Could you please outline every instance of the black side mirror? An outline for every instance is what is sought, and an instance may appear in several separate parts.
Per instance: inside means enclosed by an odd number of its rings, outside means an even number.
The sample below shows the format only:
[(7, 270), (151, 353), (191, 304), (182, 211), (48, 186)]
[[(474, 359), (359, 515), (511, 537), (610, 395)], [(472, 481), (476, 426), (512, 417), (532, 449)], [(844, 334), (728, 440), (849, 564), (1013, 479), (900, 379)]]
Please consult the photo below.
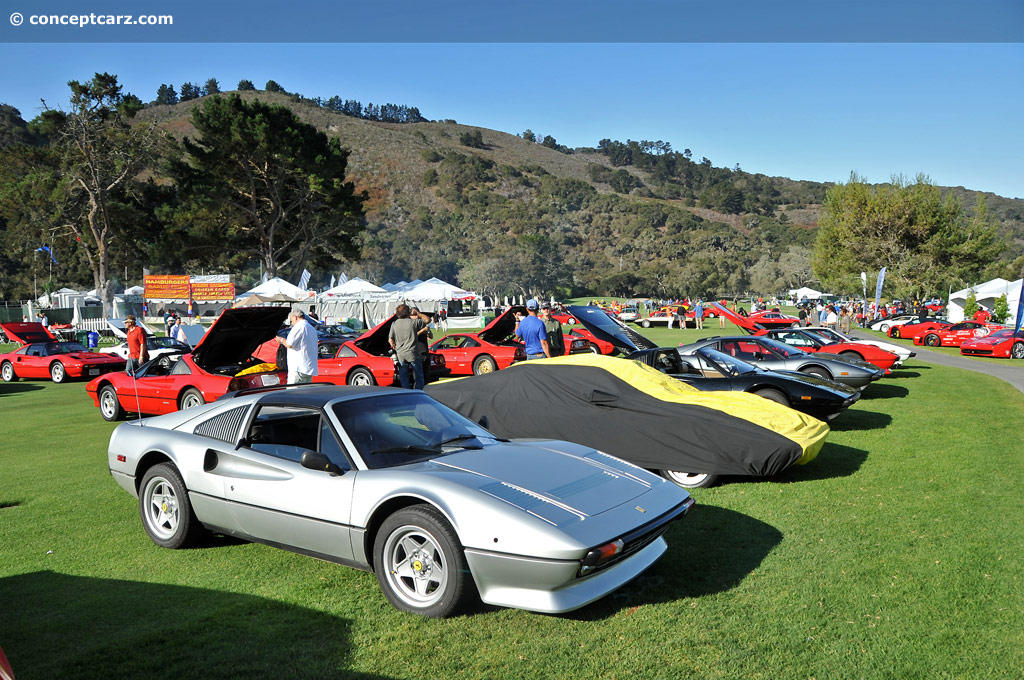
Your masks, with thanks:
[(343, 474), (342, 469), (330, 461), (323, 453), (306, 450), (301, 457), (300, 464), (305, 468), (313, 470), (325, 471), (333, 475), (338, 475)]
[(486, 415), (484, 415), (479, 418), (478, 423), (480, 425), (484, 428), (487, 429), (489, 425), (489, 423), (488, 419)]
[(236, 451), (242, 447), (246, 447), (250, 445), (249, 439), (245, 436), (241, 436), (236, 443), (235, 448)]

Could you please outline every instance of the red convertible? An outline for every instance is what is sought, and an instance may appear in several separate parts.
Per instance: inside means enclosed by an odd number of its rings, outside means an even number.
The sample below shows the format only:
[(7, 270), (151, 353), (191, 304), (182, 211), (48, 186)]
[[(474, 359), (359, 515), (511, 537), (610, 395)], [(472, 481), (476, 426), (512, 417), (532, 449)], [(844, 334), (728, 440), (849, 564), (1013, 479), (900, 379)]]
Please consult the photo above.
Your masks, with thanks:
[[(962, 321), (946, 327), (927, 329), (914, 335), (913, 339), (914, 345), (925, 345), (933, 347), (945, 346), (960, 347), (964, 341), (984, 337), (1004, 328), (1001, 324), (983, 323), (975, 321)], [(907, 338), (906, 333), (900, 337)]]
[(126, 363), (124, 359), (106, 354), (97, 353), (89, 350), (80, 343), (71, 341), (60, 342), (42, 324), (18, 322), (0, 324), (4, 332), (11, 341), (19, 342), (23, 345), (12, 352), (0, 355), (0, 377), (8, 383), (22, 378), (50, 379), (56, 383), (61, 383), (71, 378), (86, 378), (116, 371), (123, 371)]
[(153, 415), (161, 415), (212, 401), (231, 391), (283, 383), (287, 376), (274, 368), (267, 370), (267, 365), (252, 355), (258, 346), (274, 336), (289, 312), (287, 307), (249, 307), (224, 310), (192, 352), (175, 359), (167, 355), (151, 360), (139, 368), (134, 376), (122, 372), (105, 374), (89, 382), (86, 389), (104, 419), (111, 421), (123, 419), (126, 412)]
[(1005, 358), (1024, 359), (1024, 329), (1014, 332), (1013, 328), (1005, 328), (995, 331), (984, 337), (967, 340), (960, 345), (961, 355), (986, 356)]

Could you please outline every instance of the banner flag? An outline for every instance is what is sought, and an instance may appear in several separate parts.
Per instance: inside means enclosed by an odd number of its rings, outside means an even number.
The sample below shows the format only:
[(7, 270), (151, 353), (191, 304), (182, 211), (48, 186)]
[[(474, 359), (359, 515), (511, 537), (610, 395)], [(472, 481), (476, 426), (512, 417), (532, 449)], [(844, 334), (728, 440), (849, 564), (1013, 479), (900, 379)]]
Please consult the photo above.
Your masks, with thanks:
[(54, 257), (50, 248), (44, 245), (36, 249), (35, 252), (46, 252), (50, 257), (54, 264), (58, 264)]
[(336, 285), (336, 279), (334, 275), (332, 275), (330, 283), (329, 289), (333, 289)]
[(886, 272), (886, 267), (883, 266), (880, 271), (878, 277), (876, 285), (875, 298), (875, 308), (878, 309), (880, 304), (880, 299), (884, 281)]
[(305, 291), (307, 290), (308, 283), (311, 277), (310, 272), (306, 269), (304, 269), (301, 276), (298, 285), (297, 283), (299, 289)]
[(338, 285), (340, 285), (347, 282), (349, 279), (346, 274), (342, 271), (338, 280)]
[(1024, 280), (1022, 280), (1021, 293), (1018, 303), (1014, 330), (1017, 332), (1021, 330), (1022, 326), (1022, 321), (1024, 321)]

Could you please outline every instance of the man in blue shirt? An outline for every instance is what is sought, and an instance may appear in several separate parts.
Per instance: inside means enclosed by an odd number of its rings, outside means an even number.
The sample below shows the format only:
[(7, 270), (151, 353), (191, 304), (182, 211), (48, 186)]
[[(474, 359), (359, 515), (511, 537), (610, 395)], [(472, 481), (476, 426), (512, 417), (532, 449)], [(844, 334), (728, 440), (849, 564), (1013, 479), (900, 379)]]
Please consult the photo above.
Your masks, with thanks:
[(531, 299), (527, 301), (527, 316), (520, 321), (516, 330), (516, 335), (524, 341), (528, 360), (547, 358), (552, 357), (549, 345), (547, 332), (543, 322), (537, 317), (538, 303), (535, 299)]

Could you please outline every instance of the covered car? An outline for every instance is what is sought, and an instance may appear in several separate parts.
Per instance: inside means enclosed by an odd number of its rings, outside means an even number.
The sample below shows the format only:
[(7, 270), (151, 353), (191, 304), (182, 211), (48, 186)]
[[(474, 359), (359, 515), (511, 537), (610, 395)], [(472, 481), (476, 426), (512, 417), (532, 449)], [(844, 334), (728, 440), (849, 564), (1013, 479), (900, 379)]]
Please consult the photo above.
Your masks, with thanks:
[(431, 617), (455, 615), (478, 598), (489, 604), (543, 612), (566, 612), (598, 600), (641, 574), (667, 550), (663, 532), (692, 508), (693, 498), (675, 485), (599, 450), (563, 441), (510, 441), (497, 436), (418, 391), (376, 387), (340, 387), (319, 385), (272, 389), (235, 395), (186, 411), (121, 425), (111, 434), (107, 463), (114, 480), (137, 500), (143, 528), (155, 544), (170, 549), (189, 547), (209, 531), (263, 543), (374, 573), (388, 601), (398, 609)]
[(175, 360), (166, 356), (151, 360), (144, 364), (132, 375), (122, 372), (103, 375), (87, 384), (86, 389), (105, 420), (121, 420), (128, 413), (160, 415), (212, 401), (230, 391), (279, 384), (288, 378), (275, 365), (266, 363), (252, 355), (258, 346), (274, 336), (289, 311), (282, 307), (240, 307), (224, 310), (192, 352), (182, 355)]
[(637, 362), (598, 355), (578, 355), (525, 362), (506, 371), (427, 386), (428, 394), (500, 436), (558, 438), (601, 449), (641, 467), (658, 471), (683, 486), (707, 486), (721, 475), (772, 476), (794, 464), (810, 462), (823, 445), (830, 429), (823, 421), (752, 394), (729, 392), (704, 392)]
[(75, 341), (59, 341), (49, 330), (38, 323), (19, 322), (0, 324), (8, 340), (22, 344), (16, 350), (0, 355), (0, 376), (6, 383), (22, 379), (49, 379), (56, 383), (77, 378), (89, 378), (100, 375), (124, 370), (127, 361), (119, 357), (95, 352)]

